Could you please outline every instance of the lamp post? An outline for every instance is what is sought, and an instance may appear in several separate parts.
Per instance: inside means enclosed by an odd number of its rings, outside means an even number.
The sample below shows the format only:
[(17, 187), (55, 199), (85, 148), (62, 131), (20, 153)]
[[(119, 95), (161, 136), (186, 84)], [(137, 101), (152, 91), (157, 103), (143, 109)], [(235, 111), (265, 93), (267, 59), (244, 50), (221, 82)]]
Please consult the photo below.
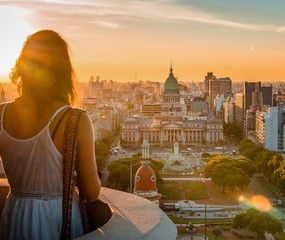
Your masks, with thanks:
[(130, 162), (130, 193), (132, 193), (132, 162)]
[(207, 236), (206, 238), (206, 220), (207, 208), (205, 203), (205, 219), (204, 230), (205, 240), (206, 240)]

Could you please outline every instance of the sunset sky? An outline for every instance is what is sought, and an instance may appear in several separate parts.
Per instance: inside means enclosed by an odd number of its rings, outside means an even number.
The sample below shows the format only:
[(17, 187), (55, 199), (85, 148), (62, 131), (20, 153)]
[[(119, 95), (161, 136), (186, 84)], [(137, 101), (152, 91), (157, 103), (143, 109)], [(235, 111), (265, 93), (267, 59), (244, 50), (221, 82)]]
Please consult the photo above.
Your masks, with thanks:
[(58, 31), (69, 43), (72, 53), (72, 59), (79, 81), (88, 81), (91, 75), (98, 76), (102, 79), (120, 81), (150, 80), (163, 82), (168, 77), (171, 60), (175, 76), (181, 81), (203, 81), (207, 72), (214, 72), (215, 77), (229, 77), (234, 81), (285, 81), (285, 0), (238, 0), (234, 1), (224, 0), (82, 0), (48, 0), (44, 1), (34, 0), (28, 1), (0, 0), (0, 82), (9, 81), (8, 75), (20, 51), (26, 36), (40, 29), (52, 29)]

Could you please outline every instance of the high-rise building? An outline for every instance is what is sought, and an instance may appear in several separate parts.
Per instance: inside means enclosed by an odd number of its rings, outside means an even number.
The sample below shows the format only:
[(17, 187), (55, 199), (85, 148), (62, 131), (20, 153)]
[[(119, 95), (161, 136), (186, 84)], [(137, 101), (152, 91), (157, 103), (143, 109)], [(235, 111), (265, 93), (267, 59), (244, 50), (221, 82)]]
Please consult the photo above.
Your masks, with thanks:
[(234, 113), (234, 119), (233, 119), (235, 124), (237, 125), (242, 129), (243, 129), (244, 121), (244, 115), (245, 117), (244, 108), (244, 94), (242, 93), (238, 93), (236, 94), (235, 95)]
[(285, 112), (283, 107), (268, 107), (261, 110), (256, 110), (256, 140), (266, 148), (266, 149), (274, 151), (285, 151), (285, 131), (284, 127), (285, 121)]
[(256, 91), (257, 87), (262, 94), (263, 98), (263, 104), (266, 105), (273, 106), (273, 89), (272, 85), (268, 86), (261, 86), (261, 82), (244, 82), (244, 112), (249, 109), (252, 104), (252, 93), (254, 93)]
[(229, 98), (226, 99), (223, 103), (223, 121), (227, 123), (233, 123), (233, 118), (234, 114), (233, 116), (234, 110), (234, 101), (235, 101), (234, 99), (229, 97)]
[(211, 77), (213, 78), (209, 79), (209, 112), (213, 112), (214, 110), (214, 99), (215, 99), (217, 95), (224, 95), (225, 98), (230, 97), (232, 94), (232, 81), (229, 77), (221, 78)]
[(213, 72), (208, 72), (206, 76), (205, 75), (204, 84), (204, 91), (205, 93), (209, 93), (209, 80), (213, 78), (213, 77), (216, 78), (213, 74)]

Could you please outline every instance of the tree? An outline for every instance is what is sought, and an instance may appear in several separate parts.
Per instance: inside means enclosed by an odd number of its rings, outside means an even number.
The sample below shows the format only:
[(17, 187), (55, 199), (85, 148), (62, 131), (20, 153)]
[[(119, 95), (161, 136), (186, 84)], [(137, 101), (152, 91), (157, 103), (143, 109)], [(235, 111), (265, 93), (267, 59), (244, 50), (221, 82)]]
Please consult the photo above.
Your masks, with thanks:
[(103, 143), (99, 142), (95, 144), (95, 154), (96, 156), (101, 155), (103, 159), (106, 159), (108, 157), (110, 148), (106, 145)]
[(224, 129), (225, 135), (230, 136), (234, 136), (238, 139), (242, 139), (242, 131), (241, 126), (240, 128), (237, 124), (231, 123), (224, 123)]
[(222, 229), (221, 231), (220, 227), (216, 226), (218, 227), (214, 227), (212, 231), (212, 234), (215, 235), (215, 240), (216, 240), (218, 236), (222, 235)]
[(277, 170), (280, 166), (281, 162), (283, 161), (283, 157), (275, 152), (267, 150), (266, 150), (257, 154), (255, 160), (257, 167), (257, 169), (265, 175), (268, 179), (272, 180), (273, 175), (276, 169)]
[(232, 158), (227, 156), (221, 155), (215, 155), (217, 156), (212, 156), (209, 160), (208, 164), (204, 167), (204, 173), (206, 178), (210, 177), (212, 173), (212, 171), (215, 166), (224, 162), (229, 162), (233, 160)]
[(132, 165), (132, 178), (134, 178), (134, 174), (141, 164), (140, 163), (137, 159), (127, 158), (122, 158), (115, 161), (108, 165), (108, 168), (107, 166), (109, 172), (108, 181), (107, 187), (123, 191), (126, 191), (130, 186), (130, 168)]
[(236, 159), (236, 163), (237, 167), (245, 171), (250, 178), (252, 178), (253, 174), (255, 174), (257, 171), (256, 164), (252, 161), (245, 157), (241, 157)]
[(283, 230), (282, 224), (283, 226), (282, 222), (275, 217), (268, 213), (264, 212), (260, 212), (256, 213), (253, 219), (252, 218), (249, 224), (249, 229), (252, 231), (256, 232), (258, 237), (263, 237), (265, 231), (271, 232), (273, 234), (280, 232)]
[(278, 189), (281, 190), (285, 189), (285, 160), (283, 160), (280, 164), (279, 168), (275, 170), (274, 174), (273, 175), (273, 181)]
[(237, 213), (233, 220), (232, 224), (234, 228), (236, 228), (241, 229), (246, 227), (247, 225), (248, 227), (248, 219), (246, 214), (242, 212), (238, 212), (240, 213)]
[(283, 161), (283, 157), (279, 154), (274, 154), (270, 160), (269, 161), (267, 165), (268, 167), (268, 171), (271, 176), (274, 174), (275, 170), (277, 170), (280, 166), (281, 162)]
[(95, 143), (95, 153), (96, 161), (98, 169), (99, 170), (101, 170), (104, 166), (104, 162), (107, 157), (108, 157), (111, 146), (111, 141), (109, 137), (104, 137), (99, 141)]
[(241, 154), (245, 154), (243, 153), (248, 149), (255, 147), (255, 143), (248, 139), (245, 139), (241, 141), (240, 140), (239, 151)]
[(102, 156), (101, 155), (97, 155), (96, 158), (96, 162), (98, 170), (99, 170), (103, 169), (104, 165), (104, 160)]
[(256, 159), (257, 154), (264, 151), (264, 148), (262, 146), (258, 146), (254, 145), (244, 151), (243, 153), (243, 157), (244, 156), (253, 161), (254, 160)]
[(241, 189), (245, 186), (248, 186), (250, 183), (250, 179), (246, 173), (241, 169), (237, 167), (236, 168), (236, 164), (232, 162), (227, 162), (229, 163), (223, 163), (216, 165), (213, 169), (211, 176), (213, 183), (222, 187), (223, 192), (224, 194), (227, 187), (231, 190), (233, 190), (237, 187)]
[(249, 229), (252, 231), (257, 233), (257, 236), (261, 238), (264, 235), (266, 227), (266, 221), (264, 217), (260, 214), (258, 214), (257, 216), (256, 214), (256, 218), (251, 220), (249, 225)]
[(265, 212), (261, 212), (254, 208), (249, 208), (245, 213), (241, 213), (237, 214), (233, 220), (233, 227), (237, 227), (242, 228), (248, 227), (250, 231), (256, 232), (258, 237), (262, 237), (265, 231), (266, 231), (270, 232), (274, 234), (283, 230), (282, 223), (282, 222), (277, 219), (277, 218), (269, 213)]
[(105, 137), (101, 139), (100, 142), (101, 143), (105, 145), (109, 148), (111, 148), (112, 143), (110, 137)]
[[(108, 182), (107, 187), (123, 191), (127, 191), (129, 189), (130, 185), (130, 168), (132, 165), (132, 178), (133, 180), (137, 171), (141, 166), (141, 154), (137, 154), (130, 158), (122, 158), (112, 162), (112, 163), (108, 165), (109, 176), (108, 177)], [(162, 170), (164, 163), (160, 162), (150, 159), (150, 167), (152, 168), (156, 175), (157, 183), (159, 183), (163, 182), (163, 180), (160, 175), (160, 171)]]

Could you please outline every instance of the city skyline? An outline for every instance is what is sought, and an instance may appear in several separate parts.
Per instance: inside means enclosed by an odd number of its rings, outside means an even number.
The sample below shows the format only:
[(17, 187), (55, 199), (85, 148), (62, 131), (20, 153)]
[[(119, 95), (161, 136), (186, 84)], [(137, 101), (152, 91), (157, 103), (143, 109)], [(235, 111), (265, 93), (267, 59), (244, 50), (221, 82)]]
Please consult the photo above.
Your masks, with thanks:
[(158, 81), (162, 82), (167, 78), (171, 62), (174, 70), (174, 75), (180, 81), (203, 81), (207, 72), (213, 72), (217, 78), (229, 77), (234, 81), (285, 81), (285, 73), (284, 63), (285, 55), (285, 27), (283, 10), (285, 6), (285, 2), (260, 0), (256, 5), (253, 1), (241, 0), (237, 2), (215, 0), (210, 2), (195, 0), (190, 1), (174, 0), (140, 1), (123, 0), (119, 2), (110, 0), (72, 2), (63, 0), (36, 1), (10, 1), (0, 0), (1, 37), (0, 42), (0, 82), (9, 81), (8, 74), (18, 56), (26, 36), (40, 29), (52, 29), (59, 32), (67, 41), (70, 45), (75, 72), (79, 81), (88, 81), (91, 75), (99, 76), (103, 79), (125, 82), (142, 80)]

